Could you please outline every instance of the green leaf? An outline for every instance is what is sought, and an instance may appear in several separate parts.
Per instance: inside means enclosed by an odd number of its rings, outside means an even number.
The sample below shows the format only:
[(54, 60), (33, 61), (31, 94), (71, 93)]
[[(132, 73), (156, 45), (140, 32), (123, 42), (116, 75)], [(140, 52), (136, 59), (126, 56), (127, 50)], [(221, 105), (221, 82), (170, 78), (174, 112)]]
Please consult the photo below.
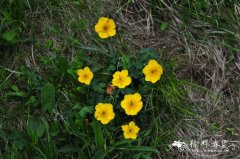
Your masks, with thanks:
[(16, 85), (12, 85), (11, 88), (13, 91), (18, 92), (19, 90), (18, 86)]
[(10, 137), (11, 144), (15, 146), (21, 150), (22, 149), (28, 144), (28, 142), (25, 137), (24, 133), (20, 131), (14, 131), (11, 135), (10, 133), (9, 139)]
[(4, 131), (0, 130), (0, 139), (1, 139), (6, 142), (8, 141), (7, 135)]
[(79, 115), (83, 118), (85, 118), (88, 113), (92, 113), (93, 111), (93, 107), (91, 106), (85, 106), (80, 110)]
[(123, 69), (127, 69), (130, 68), (131, 64), (130, 59), (128, 56), (123, 55), (121, 58), (122, 63), (123, 67)]
[(16, 30), (12, 30), (4, 32), (2, 36), (3, 36), (3, 38), (9, 42), (13, 42), (16, 38), (18, 36), (18, 32), (17, 34)]
[(45, 45), (45, 47), (48, 51), (53, 45), (53, 41), (52, 40), (48, 40)]
[(13, 92), (5, 94), (8, 96), (12, 96), (25, 97), (27, 95), (23, 92)]
[(73, 109), (76, 109), (81, 110), (82, 108), (82, 106), (78, 103), (76, 103), (73, 107)]
[(68, 72), (67, 71), (70, 67), (67, 60), (65, 58), (59, 57), (57, 59), (57, 63), (56, 64), (58, 68), (60, 71), (66, 73), (64, 72)]
[(82, 157), (79, 159), (88, 159), (88, 156), (83, 152), (84, 151), (80, 149), (79, 153), (79, 157), (80, 156)]
[(117, 68), (113, 65), (111, 64), (104, 70), (107, 72), (111, 72), (115, 70)]
[(56, 35), (60, 32), (58, 30), (53, 27), (48, 26), (48, 30), (50, 34), (55, 35)]
[(145, 155), (146, 154), (141, 154), (141, 157), (145, 159), (152, 159), (150, 155), (149, 154)]
[(105, 92), (105, 90), (106, 84), (104, 83), (97, 83), (93, 85), (93, 90), (97, 92), (97, 93), (101, 93), (100, 94)]
[(12, 87), (11, 85), (11, 89), (15, 92), (6, 93), (8, 94), (5, 95), (12, 96), (25, 97), (26, 95), (27, 94), (19, 90), (18, 86), (14, 85)]
[(72, 69), (68, 69), (67, 72), (68, 74), (72, 76), (73, 79), (74, 77), (74, 80), (77, 76), (77, 71)]
[(91, 123), (92, 128), (95, 136), (95, 140), (97, 148), (100, 149), (104, 149), (105, 140), (104, 139), (101, 126), (99, 122), (97, 121), (95, 121)]
[(111, 145), (111, 146), (116, 147), (120, 146), (121, 145), (127, 145), (131, 142), (133, 141), (131, 140), (122, 140), (117, 142), (116, 142)]
[(41, 103), (42, 107), (41, 108), (42, 112), (46, 112), (47, 111), (52, 112), (52, 111), (55, 107), (55, 88), (53, 84), (49, 83), (47, 83), (43, 88), (41, 92)]
[(140, 61), (144, 61), (148, 59), (149, 54), (152, 50), (149, 48), (141, 48), (140, 52), (141, 56), (140, 54), (141, 57), (140, 60), (137, 60), (139, 61), (142, 60)]
[(105, 156), (109, 153), (115, 149), (113, 148), (109, 148), (105, 150), (100, 150), (96, 151), (92, 159), (105, 159)]
[(57, 152), (62, 153), (74, 153), (79, 151), (80, 149), (81, 148), (75, 145), (66, 145), (62, 147), (57, 150)]
[(119, 91), (123, 94), (131, 94), (135, 92), (136, 91), (130, 88), (126, 88)]
[(105, 159), (103, 158), (107, 155), (108, 151), (103, 150), (99, 150), (94, 154), (93, 159)]
[(36, 105), (37, 99), (35, 96), (30, 96), (25, 104), (28, 105), (32, 105), (34, 107)]
[(161, 30), (163, 31), (167, 29), (168, 25), (168, 23), (166, 22), (162, 22), (161, 26), (160, 27)]
[(36, 134), (38, 136), (36, 137), (41, 137), (44, 133), (46, 130), (45, 124), (42, 119), (33, 117), (30, 117), (28, 121), (27, 127), (27, 131), (30, 136), (32, 136)]

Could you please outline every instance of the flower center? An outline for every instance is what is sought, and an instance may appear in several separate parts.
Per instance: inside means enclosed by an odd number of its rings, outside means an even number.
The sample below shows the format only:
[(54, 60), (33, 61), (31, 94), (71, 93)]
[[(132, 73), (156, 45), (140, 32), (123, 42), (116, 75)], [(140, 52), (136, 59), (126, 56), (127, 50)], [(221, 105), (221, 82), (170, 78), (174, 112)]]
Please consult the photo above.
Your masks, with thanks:
[(151, 73), (152, 74), (153, 74), (157, 71), (154, 69), (150, 71)]
[(131, 133), (132, 131), (131, 127), (130, 129), (129, 127), (128, 132)]
[(119, 84), (123, 85), (123, 79), (120, 75), (118, 79)]
[(106, 112), (104, 111), (102, 111), (101, 115), (104, 116), (106, 115)]
[(84, 79), (87, 79), (88, 77), (87, 73), (86, 75), (85, 73), (83, 76)]
[(131, 105), (129, 106), (131, 106), (135, 105), (134, 104), (133, 100), (132, 102), (131, 100), (129, 104)]
[(108, 30), (108, 26), (103, 26), (103, 30), (106, 32)]

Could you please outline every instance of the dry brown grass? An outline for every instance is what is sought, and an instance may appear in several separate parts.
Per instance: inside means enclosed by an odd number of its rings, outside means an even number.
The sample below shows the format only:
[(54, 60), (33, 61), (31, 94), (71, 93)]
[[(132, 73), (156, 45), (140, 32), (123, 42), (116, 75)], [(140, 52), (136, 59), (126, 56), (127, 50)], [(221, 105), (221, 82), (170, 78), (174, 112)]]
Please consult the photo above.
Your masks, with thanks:
[[(161, 31), (159, 24), (165, 20), (161, 17), (156, 17), (162, 13), (157, 14), (153, 13), (152, 8), (148, 2), (141, 0), (134, 3), (124, 3), (120, 0), (116, 4), (119, 8), (114, 15), (119, 18), (120, 28), (126, 30), (123, 38), (131, 43), (138, 49), (145, 47), (153, 48), (157, 50), (167, 57), (177, 59), (179, 66), (177, 73), (179, 78), (190, 80), (193, 84), (185, 87), (188, 94), (189, 103), (194, 111), (198, 114), (197, 117), (191, 117), (184, 120), (182, 125), (177, 127), (178, 133), (178, 137), (185, 141), (194, 140), (200, 141), (205, 139), (228, 140), (235, 140), (239, 141), (240, 137), (240, 103), (239, 101), (240, 89), (239, 85), (240, 81), (240, 60), (239, 51), (230, 56), (231, 52), (224, 45), (224, 38), (212, 35), (211, 33), (217, 30), (207, 23), (201, 25), (208, 25), (209, 30), (200, 30), (194, 28), (200, 23), (195, 20), (190, 21), (192, 28), (189, 27), (184, 29), (178, 27), (185, 23), (179, 18), (177, 9), (170, 5), (172, 4), (162, 2), (165, 7), (163, 14), (167, 14), (169, 27), (166, 31)], [(217, 153), (207, 158), (228, 158), (232, 156), (238, 156), (239, 150), (221, 155)], [(239, 22), (234, 25), (236, 31), (236, 43), (235, 47), (239, 49), (240, 43), (240, 38), (238, 33), (240, 26)], [(205, 158), (200, 155), (191, 153), (182, 155), (180, 153), (177, 158)], [(239, 6), (235, 5), (236, 14), (239, 14)], [(198, 37), (192, 35), (198, 33)], [(229, 128), (233, 130), (233, 132), (229, 132)]]

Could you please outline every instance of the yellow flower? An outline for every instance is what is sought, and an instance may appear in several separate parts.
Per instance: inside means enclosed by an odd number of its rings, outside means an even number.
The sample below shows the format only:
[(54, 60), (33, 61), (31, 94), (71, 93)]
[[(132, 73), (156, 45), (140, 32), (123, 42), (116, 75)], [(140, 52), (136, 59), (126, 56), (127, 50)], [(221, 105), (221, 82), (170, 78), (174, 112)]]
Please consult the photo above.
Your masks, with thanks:
[(93, 73), (91, 71), (89, 67), (85, 67), (84, 69), (80, 69), (77, 71), (78, 77), (79, 75), (78, 80), (79, 82), (84, 83), (87, 85), (89, 85), (93, 77)]
[(155, 60), (150, 60), (147, 65), (146, 65), (142, 71), (145, 75), (145, 80), (148, 81), (153, 82), (151, 83), (156, 83), (160, 78), (163, 72), (163, 69), (161, 65)]
[(112, 83), (113, 85), (118, 87), (120, 88), (124, 88), (129, 85), (130, 85), (131, 81), (131, 79), (128, 75), (128, 70), (122, 70), (121, 72), (119, 71), (115, 72), (113, 75)]
[(124, 138), (127, 139), (131, 139), (129, 138), (133, 139), (136, 139), (137, 137), (137, 133), (139, 132), (140, 128), (136, 125), (135, 124), (132, 120), (128, 125), (124, 125), (121, 127), (124, 133), (122, 134), (124, 134)]
[(121, 106), (125, 111), (127, 115), (137, 115), (137, 113), (141, 110), (143, 106), (143, 102), (141, 100), (141, 95), (138, 93), (134, 93), (136, 94), (129, 94), (124, 96), (124, 100), (121, 101)]
[(116, 26), (114, 20), (106, 18), (107, 17), (101, 17), (98, 21), (98, 22), (95, 26), (95, 30), (98, 34), (100, 38), (104, 39), (110, 37), (110, 36), (114, 36), (116, 33)]
[(99, 103), (95, 106), (95, 110), (96, 110), (94, 115), (96, 119), (100, 121), (103, 124), (108, 124), (113, 118), (114, 120), (115, 114), (113, 111), (113, 105), (109, 103)]

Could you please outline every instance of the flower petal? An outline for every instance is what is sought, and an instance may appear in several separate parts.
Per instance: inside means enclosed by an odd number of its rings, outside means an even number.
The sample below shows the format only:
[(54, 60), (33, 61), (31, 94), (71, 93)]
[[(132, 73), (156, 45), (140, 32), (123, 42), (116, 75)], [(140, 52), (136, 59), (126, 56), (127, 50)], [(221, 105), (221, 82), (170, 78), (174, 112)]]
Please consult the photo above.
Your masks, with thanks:
[(107, 124), (111, 121), (110, 120), (106, 118), (102, 118), (101, 121), (102, 124)]
[(138, 93), (135, 93), (133, 96), (135, 101), (136, 100), (137, 102), (141, 101), (141, 95)]
[(91, 71), (89, 67), (87, 65), (85, 68), (84, 66), (84, 71), (89, 71), (87, 72)]
[(108, 27), (110, 30), (114, 30), (116, 27), (115, 23), (113, 19), (109, 19), (108, 23)]
[(122, 125), (121, 127), (123, 131), (126, 131), (128, 129), (128, 125)]
[(128, 70), (122, 70), (121, 73), (121, 75), (127, 77), (128, 75)]
[(118, 78), (120, 75), (121, 74), (120, 71), (116, 71), (113, 75), (113, 78)]
[(100, 20), (99, 18), (98, 22), (95, 26), (95, 31), (98, 33), (103, 31), (103, 26), (108, 24), (109, 19), (105, 17), (100, 17)]
[(107, 32), (109, 36), (115, 36), (116, 34), (116, 29), (109, 29)]
[(134, 126), (133, 131), (136, 135), (139, 131), (140, 129), (138, 126)]
[(132, 122), (129, 122), (129, 126), (135, 126), (135, 122), (134, 121), (130, 121)]
[(149, 60), (148, 65), (157, 65), (158, 64), (156, 60)]
[(131, 84), (131, 79), (132, 78), (128, 77), (124, 80), (124, 85), (127, 86)]
[(128, 105), (128, 100), (122, 100), (120, 104), (123, 109), (126, 109)]
[(142, 71), (145, 75), (148, 74), (149, 70), (149, 65), (146, 65)]
[(83, 71), (83, 69), (79, 69), (78, 71), (77, 69), (77, 75), (80, 76), (80, 75)]
[(103, 32), (98, 32), (99, 37), (103, 39), (110, 37), (109, 36), (107, 32), (105, 32), (101, 31)]

